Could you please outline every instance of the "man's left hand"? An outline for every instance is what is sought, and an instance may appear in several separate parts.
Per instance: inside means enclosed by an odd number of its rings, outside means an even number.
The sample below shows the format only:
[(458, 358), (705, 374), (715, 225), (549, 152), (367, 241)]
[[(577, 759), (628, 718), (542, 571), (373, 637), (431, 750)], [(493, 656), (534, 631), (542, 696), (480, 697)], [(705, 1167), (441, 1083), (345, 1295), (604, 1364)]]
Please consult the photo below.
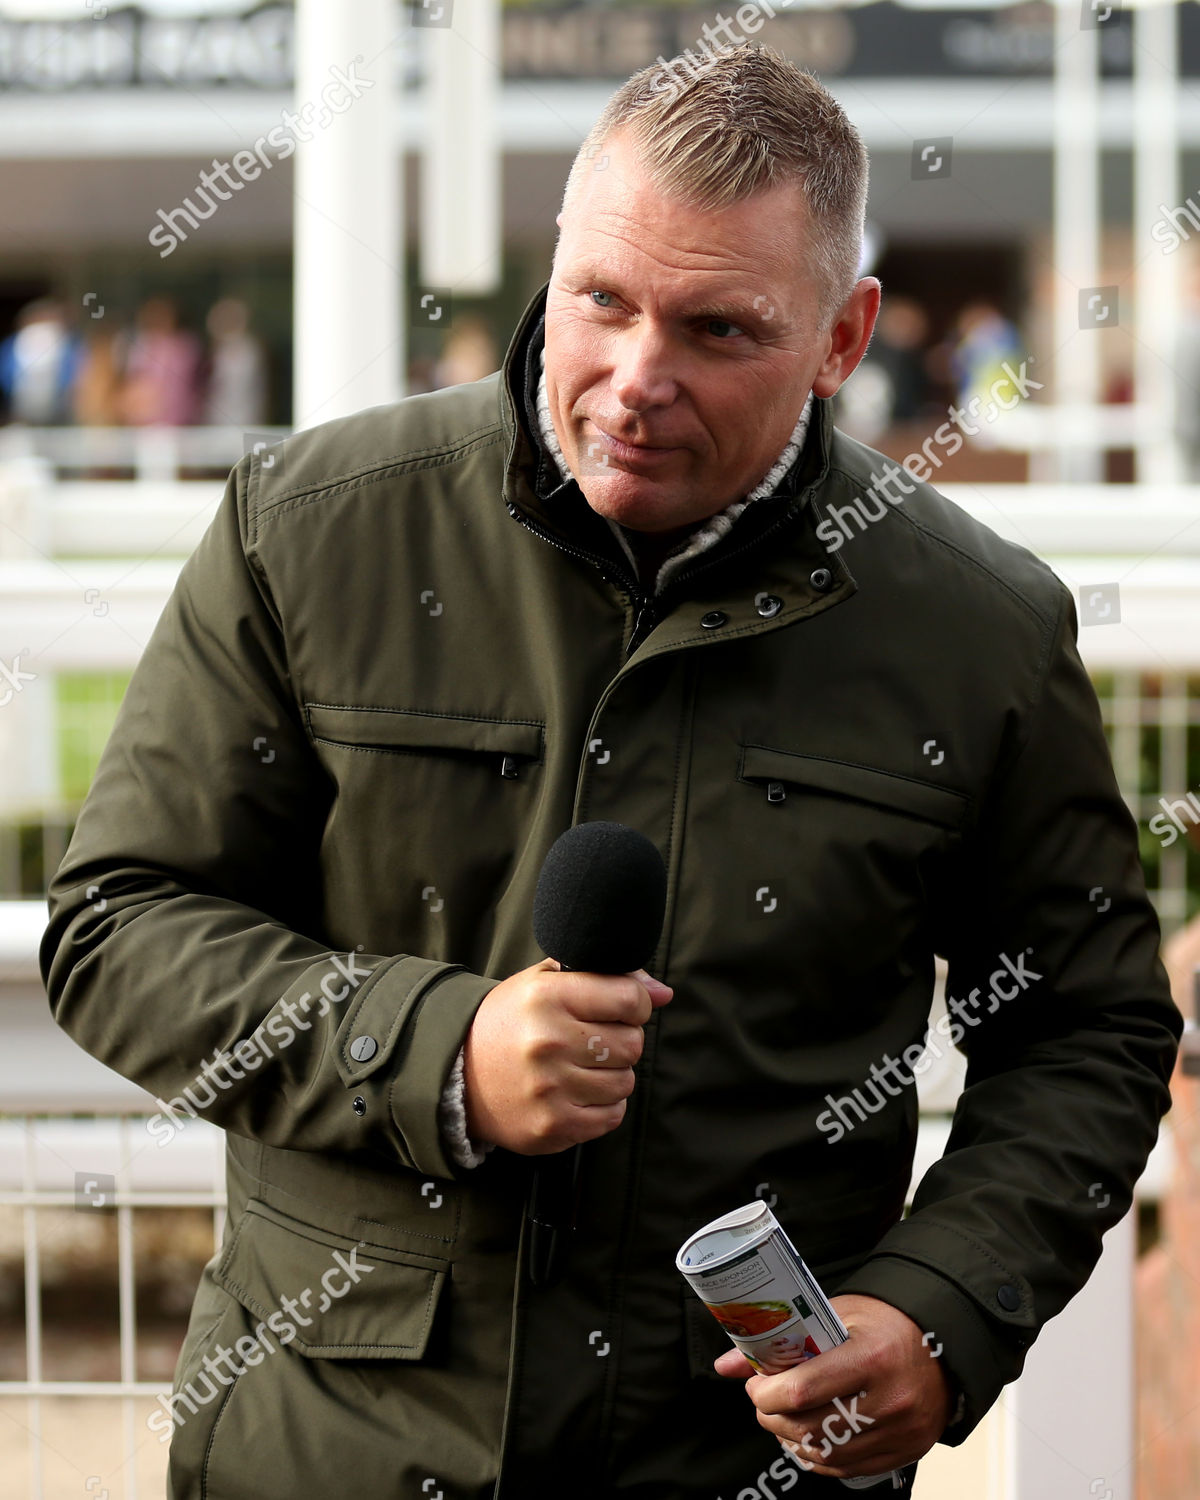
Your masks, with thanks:
[(758, 1375), (738, 1349), (730, 1349), (713, 1366), (720, 1375), (746, 1379), (746, 1391), (758, 1411), (758, 1422), (787, 1445), (804, 1468), (827, 1477), (841, 1478), (877, 1474), (912, 1463), (928, 1452), (947, 1426), (951, 1407), (950, 1384), (936, 1353), (941, 1347), (904, 1313), (887, 1303), (867, 1296), (847, 1295), (830, 1299), (850, 1334), (846, 1342), (777, 1375)]

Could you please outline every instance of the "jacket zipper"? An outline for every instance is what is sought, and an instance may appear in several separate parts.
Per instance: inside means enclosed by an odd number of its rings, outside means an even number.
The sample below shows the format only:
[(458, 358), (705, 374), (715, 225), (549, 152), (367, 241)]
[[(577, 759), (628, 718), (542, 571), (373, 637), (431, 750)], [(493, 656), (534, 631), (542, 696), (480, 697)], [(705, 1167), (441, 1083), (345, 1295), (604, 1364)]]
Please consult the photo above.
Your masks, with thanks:
[(505, 503), (510, 514), (535, 535), (569, 555), (593, 564), (606, 579), (610, 573), (615, 574), (617, 583), (627, 594), (637, 610), (636, 622), (629, 646), (626, 651), (627, 658), (636, 647), (639, 632), (644, 622), (653, 612), (653, 601), (640, 590), (636, 582), (605, 558), (577, 547), (566, 544), (526, 517), (515, 503), (509, 501)]
[[(614, 568), (610, 561), (586, 550), (565, 544), (525, 516), (514, 502), (505, 501), (510, 514), (534, 534), (569, 555), (594, 564), (604, 577), (616, 572), (618, 582), (637, 609), (634, 628), (625, 655), (627, 660), (658, 620), (657, 602), (662, 596), (647, 596), (627, 574)], [(715, 562), (729, 560), (758, 545), (782, 526), (790, 518), (787, 511), (758, 536), (706, 563), (701, 562), (678, 575), (670, 583), (673, 588)]]
[(653, 628), (659, 616), (653, 599), (642, 594), (639, 600), (637, 614), (633, 631), (625, 655), (627, 660)]

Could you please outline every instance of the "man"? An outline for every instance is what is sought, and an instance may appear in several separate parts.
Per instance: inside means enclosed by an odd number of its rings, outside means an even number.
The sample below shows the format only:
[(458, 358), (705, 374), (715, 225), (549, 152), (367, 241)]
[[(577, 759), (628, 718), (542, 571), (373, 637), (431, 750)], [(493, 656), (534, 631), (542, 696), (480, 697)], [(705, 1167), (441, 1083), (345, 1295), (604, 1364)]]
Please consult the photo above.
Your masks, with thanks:
[[(531, 302), (497, 375), (294, 435), (275, 456), (242, 460), (138, 667), (52, 893), (42, 964), (55, 1016), (78, 1041), (182, 1113), (199, 1112), (228, 1131), (229, 1219), (223, 1248), (205, 1271), (161, 1428), (173, 1430), (172, 1497), (626, 1496), (652, 1500), (846, 1493), (838, 1479), (911, 1468), (936, 1440), (961, 1443), (1092, 1268), (1154, 1141), (1181, 1026), (1157, 958), (1158, 931), (1074, 636), (1071, 598), (1047, 568), (899, 471), (876, 520), (859, 506), (886, 461), (831, 429), (828, 401), (863, 356), (880, 302), (877, 281), (856, 278), (867, 171), (860, 138), (824, 89), (768, 48), (728, 48), (689, 82), (650, 68), (619, 89), (581, 150), (566, 191), (551, 281)], [(672, 1266), (684, 1237), (755, 1195), (767, 1198), (835, 1300), (850, 1341), (791, 1371), (756, 1377)], [(627, 823), (657, 844), (669, 872), (665, 932), (649, 969), (625, 977), (563, 972), (532, 943), (531, 904), (543, 856), (565, 827), (599, 818)], [(935, 953), (948, 958), (953, 1030), (970, 1063), (951, 1138), (904, 1220)], [(564, 1264), (549, 1284), (531, 1282), (526, 1204), (534, 1172), (583, 1142), (583, 1194)]]

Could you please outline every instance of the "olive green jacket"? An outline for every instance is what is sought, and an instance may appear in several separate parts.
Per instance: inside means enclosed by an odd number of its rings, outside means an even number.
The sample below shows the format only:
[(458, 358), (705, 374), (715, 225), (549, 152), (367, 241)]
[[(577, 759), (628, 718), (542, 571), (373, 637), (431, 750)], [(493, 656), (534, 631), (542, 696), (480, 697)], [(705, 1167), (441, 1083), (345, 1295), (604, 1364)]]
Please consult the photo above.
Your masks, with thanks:
[[(161, 1430), (173, 1429), (172, 1498), (615, 1495), (661, 1500), (734, 1493), (781, 1453), (736, 1382), (711, 1371), (727, 1338), (673, 1269), (674, 1251), (702, 1223), (759, 1195), (767, 1199), (830, 1292), (853, 1289), (901, 1307), (935, 1340), (965, 1404), (944, 1440), (960, 1442), (1021, 1367), (1028, 1345), (1085, 1281), (1155, 1142), (1181, 1026), (1157, 957), (1159, 935), (1089, 681), (1076, 654), (1072, 599), (1045, 564), (990, 532), (925, 485), (870, 523), (829, 516), (867, 490), (883, 458), (834, 430), (823, 400), (790, 474), (659, 595), (646, 600), (608, 526), (554, 470), (530, 423), (544, 287), (494, 376), (317, 427), (240, 462), (137, 667), (51, 895), (41, 964), (55, 1018), (84, 1047), (182, 1113), (193, 1107), (227, 1131), (229, 1212), (223, 1247), (206, 1269)], [(585, 1152), (581, 1218), (561, 1281), (536, 1291), (524, 1273), (530, 1160), (496, 1148), (473, 1170), (453, 1162), (438, 1114), (442, 1092), (475, 1010), (495, 982), (539, 960), (530, 914), (541, 860), (565, 827), (596, 818), (628, 823), (658, 845), (669, 873), (665, 931), (648, 969), (676, 991), (651, 1020), (627, 1118)], [(903, 1219), (936, 954), (945, 955), (959, 1022), (929, 1043), (959, 1042), (970, 1063), (948, 1146)], [(816, 532), (826, 522), (853, 532), (833, 551)], [(166, 1111), (147, 1125), (151, 1141), (176, 1129)]]

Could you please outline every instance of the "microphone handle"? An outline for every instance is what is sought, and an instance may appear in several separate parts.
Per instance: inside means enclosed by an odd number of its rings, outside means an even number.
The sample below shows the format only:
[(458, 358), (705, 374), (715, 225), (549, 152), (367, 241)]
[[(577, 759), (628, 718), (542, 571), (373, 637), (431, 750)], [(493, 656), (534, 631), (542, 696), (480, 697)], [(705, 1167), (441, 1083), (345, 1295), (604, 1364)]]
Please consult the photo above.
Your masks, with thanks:
[[(527, 1263), (529, 1279), (535, 1287), (548, 1287), (560, 1275), (565, 1263), (568, 1238), (575, 1226), (580, 1195), (583, 1148), (582, 1143), (552, 1156), (536, 1169), (533, 1178), (527, 1215), (529, 1222), (529, 1254)], [(571, 967), (560, 962), (560, 969), (568, 972)]]
[(548, 1287), (557, 1279), (565, 1264), (568, 1237), (574, 1229), (578, 1204), (583, 1154), (582, 1144), (577, 1144), (539, 1167), (534, 1175), (529, 1210), (529, 1255), (527, 1264), (530, 1281), (536, 1287)]

